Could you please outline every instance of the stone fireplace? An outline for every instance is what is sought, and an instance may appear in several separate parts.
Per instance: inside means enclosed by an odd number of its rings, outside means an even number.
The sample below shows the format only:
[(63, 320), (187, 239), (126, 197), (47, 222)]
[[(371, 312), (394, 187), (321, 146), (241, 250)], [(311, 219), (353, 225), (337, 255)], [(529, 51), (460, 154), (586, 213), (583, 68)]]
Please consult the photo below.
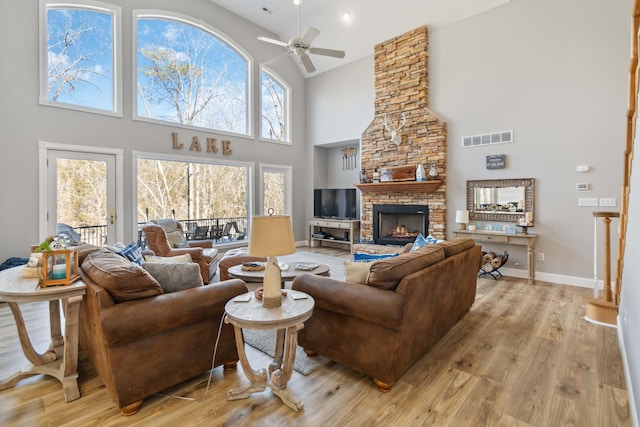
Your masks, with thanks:
[[(428, 108), (428, 32), (426, 27), (421, 27), (375, 46), (375, 117), (361, 137), (361, 167), (366, 171), (370, 183), (374, 170), (388, 167), (409, 166), (416, 167), (421, 163), (427, 172), (433, 164), (437, 171), (437, 178), (426, 177), (434, 184), (427, 188), (419, 185), (402, 186), (391, 183), (372, 184), (362, 191), (361, 210), (361, 237), (363, 241), (374, 241), (374, 205), (413, 205), (426, 206), (427, 217), (425, 234), (430, 234), (438, 238), (445, 238), (446, 230), (446, 124)], [(406, 118), (406, 123), (399, 132), (402, 140), (398, 146), (390, 141), (390, 136), (384, 125), (385, 116), (390, 129), (396, 129), (401, 125), (403, 112)]]
[(429, 208), (425, 205), (410, 205), (384, 204), (373, 206), (373, 224), (374, 240), (376, 244), (393, 245), (403, 245), (413, 242), (420, 233), (424, 235), (428, 234), (429, 226)]

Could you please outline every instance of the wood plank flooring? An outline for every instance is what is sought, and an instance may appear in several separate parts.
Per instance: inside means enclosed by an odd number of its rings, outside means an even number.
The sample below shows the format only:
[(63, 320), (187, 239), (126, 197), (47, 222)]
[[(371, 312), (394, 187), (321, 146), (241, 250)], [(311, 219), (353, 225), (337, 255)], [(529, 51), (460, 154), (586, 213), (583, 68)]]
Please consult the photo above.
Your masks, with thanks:
[[(79, 368), (80, 399), (65, 404), (60, 383), (52, 377), (38, 376), (23, 380), (14, 388), (0, 391), (0, 425), (5, 426), (327, 426), (605, 426), (630, 426), (629, 410), (620, 354), (615, 330), (585, 322), (582, 297), (591, 293), (589, 289), (539, 282), (529, 286), (525, 280), (506, 277), (499, 280), (479, 279), (476, 301), (471, 310), (437, 345), (408, 371), (388, 394), (379, 392), (369, 378), (337, 363), (323, 368), (306, 377), (294, 372), (288, 387), (304, 401), (304, 409), (296, 414), (268, 390), (244, 400), (226, 401), (226, 391), (247, 380), (240, 369), (224, 373), (220, 366), (212, 371), (211, 385), (207, 391), (208, 372), (145, 400), (140, 412), (132, 417), (122, 417), (107, 394), (103, 384), (81, 350)], [(6, 304), (0, 304), (0, 377), (4, 378), (25, 364), (11, 312)], [(44, 349), (48, 340), (48, 307), (45, 302), (20, 306), (37, 349)], [(248, 354), (254, 367), (266, 366), (271, 359), (249, 347)], [(326, 248), (303, 248), (309, 251), (348, 258), (347, 252)]]

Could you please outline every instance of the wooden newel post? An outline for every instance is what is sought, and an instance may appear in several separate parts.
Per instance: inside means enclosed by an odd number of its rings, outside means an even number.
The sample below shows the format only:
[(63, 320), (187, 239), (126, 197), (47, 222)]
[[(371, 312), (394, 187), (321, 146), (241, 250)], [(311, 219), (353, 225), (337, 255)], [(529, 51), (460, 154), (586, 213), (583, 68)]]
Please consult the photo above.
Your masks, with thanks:
[(606, 301), (612, 302), (613, 298), (611, 284), (611, 265), (610, 242), (610, 226), (612, 217), (618, 217), (620, 213), (614, 212), (593, 212), (593, 216), (603, 218), (604, 230), (604, 234), (603, 238), (604, 242), (604, 266), (603, 279), (604, 283), (603, 292), (603, 296)]

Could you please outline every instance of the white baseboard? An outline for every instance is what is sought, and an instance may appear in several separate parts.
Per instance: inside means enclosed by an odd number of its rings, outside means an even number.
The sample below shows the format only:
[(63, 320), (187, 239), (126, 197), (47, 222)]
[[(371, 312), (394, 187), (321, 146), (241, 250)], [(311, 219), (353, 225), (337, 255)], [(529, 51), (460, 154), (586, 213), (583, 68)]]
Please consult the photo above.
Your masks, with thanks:
[[(535, 276), (536, 280), (560, 284), (589, 288), (593, 289), (594, 283), (593, 278), (587, 278), (550, 273), (536, 271)], [(528, 270), (507, 268), (501, 268), (500, 271), (503, 275), (507, 276), (528, 279)], [(599, 289), (603, 289), (603, 281), (598, 279), (598, 285)]]
[(637, 408), (635, 406), (635, 401), (632, 382), (629, 373), (629, 369), (627, 355), (624, 338), (624, 330), (625, 328), (620, 313), (617, 318), (618, 329), (618, 339), (625, 377), (626, 387), (631, 420), (634, 427), (640, 427), (640, 421), (638, 418)]

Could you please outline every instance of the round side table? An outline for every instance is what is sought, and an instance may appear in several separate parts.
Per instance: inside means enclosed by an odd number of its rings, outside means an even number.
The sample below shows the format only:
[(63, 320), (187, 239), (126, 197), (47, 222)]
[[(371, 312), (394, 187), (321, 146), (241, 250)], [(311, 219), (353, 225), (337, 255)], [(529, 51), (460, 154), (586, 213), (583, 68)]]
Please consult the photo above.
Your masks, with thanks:
[[(303, 322), (311, 316), (315, 302), (312, 297), (300, 291), (288, 291), (286, 296), (283, 296), (281, 308), (264, 308), (261, 301), (257, 300), (251, 292), (233, 298), (225, 306), (226, 316), (224, 321), (234, 326), (236, 344), (242, 368), (250, 383), (240, 387), (229, 390), (227, 400), (235, 400), (247, 398), (253, 393), (263, 391), (268, 387), (288, 406), (297, 412), (303, 408), (303, 402), (294, 395), (287, 387), (287, 383), (292, 375), (296, 352), (297, 342), (297, 334), (304, 326)], [(268, 368), (268, 372), (263, 368), (257, 371), (252, 368), (245, 353), (245, 345), (242, 333), (242, 328), (261, 330), (277, 330), (276, 344), (274, 358)]]
[[(68, 286), (60, 286), (38, 287), (38, 279), (22, 277), (22, 266), (17, 266), (0, 272), (0, 300), (7, 302), (13, 314), (18, 331), (20, 343), (25, 356), (31, 363), (16, 373), (0, 382), (0, 391), (12, 387), (22, 378), (39, 374), (51, 375), (62, 382), (65, 401), (70, 402), (80, 397), (77, 381), (78, 347), (78, 328), (79, 306), (86, 291), (86, 286), (82, 281), (78, 281)], [(51, 343), (49, 347), (42, 355), (36, 352), (30, 340), (18, 302), (40, 302), (49, 300)], [(61, 333), (60, 302), (62, 302), (65, 319), (65, 330), (64, 339)]]

